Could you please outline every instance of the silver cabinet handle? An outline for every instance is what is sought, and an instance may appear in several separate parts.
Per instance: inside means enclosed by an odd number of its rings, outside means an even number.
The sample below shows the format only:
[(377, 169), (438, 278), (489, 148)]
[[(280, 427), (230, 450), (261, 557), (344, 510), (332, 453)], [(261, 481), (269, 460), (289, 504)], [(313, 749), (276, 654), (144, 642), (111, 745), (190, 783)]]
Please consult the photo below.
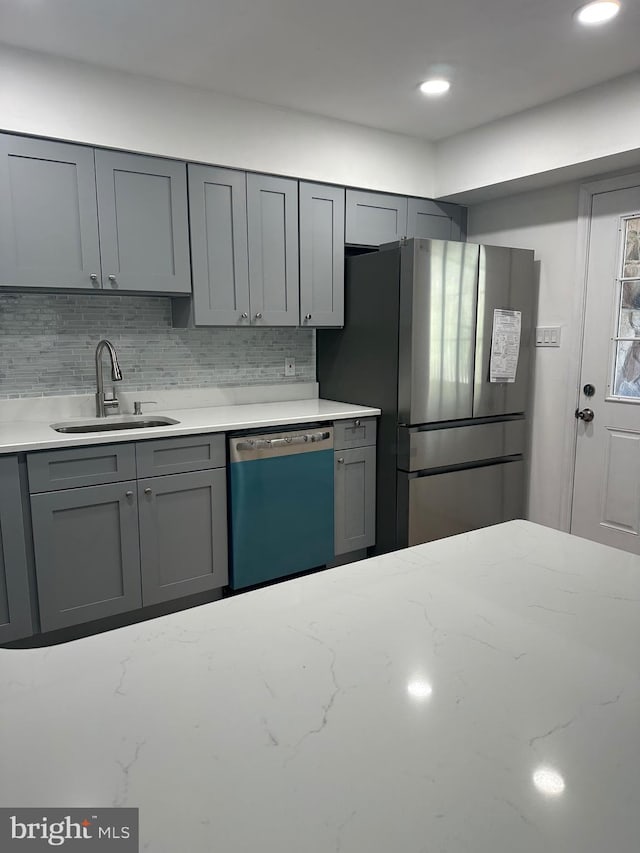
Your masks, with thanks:
[(147, 487), (147, 488), (144, 489), (144, 494), (148, 495), (152, 494), (152, 489)]
[(310, 313), (305, 315), (305, 320), (311, 320), (312, 316)]
[(246, 319), (248, 318), (248, 314), (247, 312), (243, 312), (241, 315), (241, 319)]
[(93, 273), (95, 274), (90, 274), (90, 280), (94, 282), (96, 282), (98, 277), (97, 278), (97, 274)]
[(127, 498), (128, 497), (132, 497), (133, 495), (133, 491), (129, 490), (125, 492)]
[(263, 316), (261, 312), (259, 312), (255, 314), (255, 318), (258, 319), (262, 319), (262, 315)]
[(108, 275), (108, 279), (112, 284), (116, 282), (116, 276), (114, 275)]
[(338, 464), (344, 464), (344, 458), (341, 457), (337, 459)]

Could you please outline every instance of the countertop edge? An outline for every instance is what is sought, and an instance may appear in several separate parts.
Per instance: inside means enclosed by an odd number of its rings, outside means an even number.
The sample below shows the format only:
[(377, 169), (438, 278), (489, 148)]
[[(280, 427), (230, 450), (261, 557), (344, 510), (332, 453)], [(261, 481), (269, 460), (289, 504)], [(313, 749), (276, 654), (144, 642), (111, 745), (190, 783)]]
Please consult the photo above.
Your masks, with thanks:
[[(20, 421), (0, 424), (0, 456), (35, 451), (91, 446), (213, 433), (223, 433), (238, 430), (342, 420), (357, 417), (376, 417), (382, 413), (378, 408), (354, 405), (342, 402), (313, 398), (305, 400), (285, 401), (270, 403), (256, 403), (194, 409), (164, 409), (156, 414), (174, 418), (181, 422), (165, 426), (142, 429), (115, 430), (102, 433), (67, 434), (55, 433), (49, 424), (43, 421), (32, 422)], [(19, 440), (2, 440), (2, 431), (9, 432), (15, 429), (18, 434), (22, 430), (42, 431), (42, 436), (36, 435)], [(261, 416), (254, 410), (271, 408), (270, 412)], [(308, 404), (316, 404), (316, 410)], [(218, 421), (214, 414), (218, 409)], [(296, 408), (303, 411), (292, 413)]]

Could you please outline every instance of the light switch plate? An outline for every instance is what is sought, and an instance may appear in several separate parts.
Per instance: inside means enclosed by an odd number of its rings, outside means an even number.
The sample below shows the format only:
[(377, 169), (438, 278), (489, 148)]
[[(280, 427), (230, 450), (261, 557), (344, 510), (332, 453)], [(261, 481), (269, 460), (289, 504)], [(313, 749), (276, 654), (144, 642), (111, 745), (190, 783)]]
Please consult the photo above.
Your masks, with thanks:
[(561, 337), (561, 327), (557, 326), (550, 327), (536, 327), (536, 347), (560, 347)]
[(295, 376), (296, 372), (295, 367), (295, 358), (291, 357), (285, 359), (285, 365), (284, 376)]

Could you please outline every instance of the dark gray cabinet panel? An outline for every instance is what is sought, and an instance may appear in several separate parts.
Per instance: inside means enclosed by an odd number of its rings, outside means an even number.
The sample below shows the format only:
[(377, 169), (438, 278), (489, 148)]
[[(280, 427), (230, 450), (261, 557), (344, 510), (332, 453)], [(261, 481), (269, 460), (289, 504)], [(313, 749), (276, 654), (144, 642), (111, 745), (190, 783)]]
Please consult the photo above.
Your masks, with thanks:
[(139, 509), (143, 602), (145, 606), (225, 586), (228, 581), (227, 546), (226, 469), (218, 469), (139, 480)]
[(249, 291), (246, 194), (246, 174), (242, 172), (188, 164), (189, 188), (189, 205), (193, 284), (193, 324), (198, 325), (249, 325)]
[(136, 443), (137, 477), (151, 477), (161, 475), (182, 473), (225, 466), (226, 460), (226, 443), (224, 434), (205, 434), (199, 435), (145, 441)]
[(298, 203), (297, 180), (250, 174), (247, 177), (247, 203), (250, 301), (251, 309), (251, 323), (257, 325), (297, 326), (299, 322), (298, 217)]
[(376, 246), (398, 240), (407, 234), (407, 197), (352, 190), (346, 190), (345, 230), (345, 242), (350, 244)]
[(188, 294), (191, 290), (187, 208), (186, 165), (181, 162), (114, 151), (95, 150), (96, 178), (103, 284), (106, 291), (130, 290)]
[(41, 623), (42, 631), (48, 631), (133, 610), (141, 606), (140, 568), (136, 490), (134, 481), (32, 495), (31, 501), (34, 547)]
[(466, 209), (454, 204), (444, 203), (418, 198), (408, 198), (408, 213), (407, 236), (418, 238), (452, 240), (457, 241), (464, 240), (466, 235)]
[(376, 446), (363, 447), (335, 452), (335, 479), (334, 483), (335, 495), (335, 556), (375, 545), (375, 495), (376, 473)]
[(32, 627), (25, 544), (25, 535), (17, 457), (1, 457), (0, 462), (0, 644), (28, 636), (32, 633)]
[(87, 289), (100, 288), (100, 261), (96, 205), (93, 149), (43, 140), (0, 134), (0, 286), (19, 287), (76, 288)]
[(308, 327), (339, 326), (344, 325), (344, 224), (345, 190), (339, 187), (299, 183), (299, 240), (300, 262), (300, 325)]
[(117, 444), (80, 447), (30, 453), (27, 457), (27, 463), (30, 494), (109, 483), (135, 479), (136, 475), (135, 449), (134, 444)]

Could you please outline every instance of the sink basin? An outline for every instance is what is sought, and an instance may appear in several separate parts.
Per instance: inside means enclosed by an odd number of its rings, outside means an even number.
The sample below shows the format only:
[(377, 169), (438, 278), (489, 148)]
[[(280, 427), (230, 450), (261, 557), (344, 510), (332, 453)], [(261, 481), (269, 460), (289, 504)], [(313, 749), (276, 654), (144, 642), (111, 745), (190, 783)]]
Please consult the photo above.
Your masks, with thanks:
[(76, 421), (52, 424), (50, 425), (52, 429), (60, 433), (91, 433), (117, 430), (138, 429), (144, 429), (179, 424), (178, 420), (162, 416), (152, 417), (144, 416), (127, 416), (99, 418), (83, 421)]

